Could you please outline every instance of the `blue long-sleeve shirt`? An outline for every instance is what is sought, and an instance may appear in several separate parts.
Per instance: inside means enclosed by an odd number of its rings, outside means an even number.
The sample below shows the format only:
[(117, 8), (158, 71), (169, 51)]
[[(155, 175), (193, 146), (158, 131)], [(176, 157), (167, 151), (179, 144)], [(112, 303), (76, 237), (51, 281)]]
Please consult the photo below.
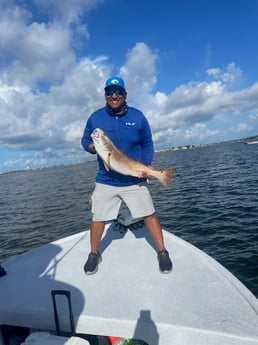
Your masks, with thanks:
[[(92, 141), (92, 139), (90, 135), (95, 128), (101, 128), (109, 137), (115, 145), (130, 157), (150, 165), (152, 162), (154, 151), (152, 136), (149, 124), (142, 112), (132, 107), (128, 107), (126, 114), (119, 116), (112, 115), (104, 107), (92, 113), (87, 122), (86, 125), (81, 142), (84, 149), (89, 152), (89, 146)], [(107, 171), (102, 160), (98, 155), (99, 170), (96, 177), (96, 182), (116, 186), (127, 186), (139, 183), (146, 180), (141, 178), (126, 175), (126, 176), (111, 170)]]

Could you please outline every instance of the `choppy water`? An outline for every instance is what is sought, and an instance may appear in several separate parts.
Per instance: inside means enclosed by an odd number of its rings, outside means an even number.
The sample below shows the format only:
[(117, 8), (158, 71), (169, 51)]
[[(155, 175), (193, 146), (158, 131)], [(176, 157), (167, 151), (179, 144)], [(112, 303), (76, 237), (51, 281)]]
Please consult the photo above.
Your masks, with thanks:
[[(168, 189), (164, 189), (157, 180), (152, 179), (150, 187), (154, 202), (163, 227), (167, 230), (195, 245), (210, 255), (236, 275), (258, 298), (258, 145), (247, 145), (239, 143), (226, 143), (189, 150), (157, 153), (154, 164), (157, 168), (174, 167), (178, 170)], [(95, 161), (78, 165), (12, 173), (0, 175), (0, 264), (9, 257), (23, 252), (38, 245), (87, 229), (91, 218), (89, 203), (90, 196), (94, 186), (94, 182), (97, 166)]]

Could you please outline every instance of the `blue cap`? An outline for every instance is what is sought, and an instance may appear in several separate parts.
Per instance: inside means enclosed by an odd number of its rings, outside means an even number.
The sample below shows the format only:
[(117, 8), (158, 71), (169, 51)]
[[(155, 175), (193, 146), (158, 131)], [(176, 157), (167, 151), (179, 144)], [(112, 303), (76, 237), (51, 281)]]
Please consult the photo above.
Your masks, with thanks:
[(119, 77), (114, 76), (107, 79), (105, 86), (105, 88), (111, 86), (117, 86), (121, 88), (125, 89), (125, 85), (123, 79), (122, 79)]

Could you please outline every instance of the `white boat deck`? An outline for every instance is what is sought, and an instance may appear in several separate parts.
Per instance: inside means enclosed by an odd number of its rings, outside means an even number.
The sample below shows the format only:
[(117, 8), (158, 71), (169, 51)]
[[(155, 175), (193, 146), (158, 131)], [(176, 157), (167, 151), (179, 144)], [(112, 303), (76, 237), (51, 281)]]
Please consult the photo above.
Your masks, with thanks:
[[(89, 230), (40, 247), (13, 258), (2, 264), (8, 274), (0, 279), (0, 324), (7, 324), (32, 327), (36, 329), (55, 330), (55, 325), (51, 293), (51, 289), (67, 290), (71, 292), (72, 309), (77, 333), (121, 336), (125, 338), (136, 338), (145, 340), (149, 345), (231, 345), (258, 344), (258, 299), (221, 265), (195, 247), (164, 230), (165, 243), (173, 261), (173, 272), (164, 275), (159, 272), (155, 248), (147, 230), (143, 228), (133, 232), (129, 230), (123, 234), (107, 226), (101, 244), (102, 261), (96, 274), (87, 277), (82, 270), (89, 251)], [(67, 304), (65, 296), (57, 296), (60, 329), (69, 331), (69, 321)]]

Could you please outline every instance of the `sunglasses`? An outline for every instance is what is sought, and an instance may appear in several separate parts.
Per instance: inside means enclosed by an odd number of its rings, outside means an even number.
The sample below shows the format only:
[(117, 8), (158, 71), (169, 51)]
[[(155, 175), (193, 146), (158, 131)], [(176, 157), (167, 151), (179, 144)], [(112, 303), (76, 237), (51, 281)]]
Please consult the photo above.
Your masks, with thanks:
[(110, 96), (114, 94), (115, 93), (117, 95), (124, 95), (125, 91), (124, 90), (120, 88), (115, 88), (117, 89), (107, 89), (105, 90), (105, 94), (106, 96)]

